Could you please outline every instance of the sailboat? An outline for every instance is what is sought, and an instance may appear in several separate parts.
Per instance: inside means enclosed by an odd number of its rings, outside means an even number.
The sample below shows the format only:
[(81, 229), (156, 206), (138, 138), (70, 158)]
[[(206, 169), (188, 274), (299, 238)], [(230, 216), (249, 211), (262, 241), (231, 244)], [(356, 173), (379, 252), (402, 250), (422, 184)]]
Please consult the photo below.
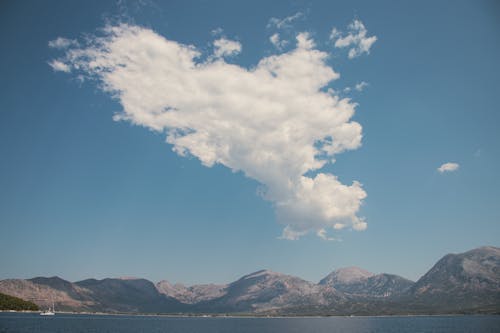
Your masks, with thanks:
[(51, 316), (55, 315), (55, 311), (54, 302), (52, 302), (52, 307), (51, 309), (50, 305), (48, 309), (41, 312), (40, 315), (45, 316)]

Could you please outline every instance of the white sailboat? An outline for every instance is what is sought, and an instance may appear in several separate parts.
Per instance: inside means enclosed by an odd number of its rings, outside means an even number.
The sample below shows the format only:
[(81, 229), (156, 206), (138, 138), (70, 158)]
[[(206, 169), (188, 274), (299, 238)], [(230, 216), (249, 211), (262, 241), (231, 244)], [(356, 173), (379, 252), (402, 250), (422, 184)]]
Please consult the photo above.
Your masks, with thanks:
[(45, 316), (51, 316), (55, 315), (55, 311), (54, 302), (52, 302), (52, 307), (51, 309), (50, 305), (48, 309), (41, 312), (40, 315)]

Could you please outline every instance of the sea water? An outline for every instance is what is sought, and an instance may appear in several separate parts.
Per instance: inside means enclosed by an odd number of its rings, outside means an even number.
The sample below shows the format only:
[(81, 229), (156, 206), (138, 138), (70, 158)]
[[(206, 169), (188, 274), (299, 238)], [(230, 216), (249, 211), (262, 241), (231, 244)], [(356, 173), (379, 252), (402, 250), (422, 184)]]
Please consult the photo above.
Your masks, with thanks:
[(108, 315), (84, 315), (56, 314), (55, 316), (45, 317), (35, 313), (0, 313), (0, 332), (19, 333), (31, 332), (44, 333), (74, 332), (83, 333), (124, 333), (133, 332), (154, 333), (173, 332), (194, 333), (198, 332), (211, 333), (245, 333), (249, 332), (270, 333), (286, 333), (290, 332), (305, 333), (333, 333), (342, 332), (365, 333), (395, 333), (414, 332), (425, 333), (500, 333), (500, 316), (408, 316), (386, 317), (316, 317), (294, 318), (276, 318), (190, 317), (142, 316)]

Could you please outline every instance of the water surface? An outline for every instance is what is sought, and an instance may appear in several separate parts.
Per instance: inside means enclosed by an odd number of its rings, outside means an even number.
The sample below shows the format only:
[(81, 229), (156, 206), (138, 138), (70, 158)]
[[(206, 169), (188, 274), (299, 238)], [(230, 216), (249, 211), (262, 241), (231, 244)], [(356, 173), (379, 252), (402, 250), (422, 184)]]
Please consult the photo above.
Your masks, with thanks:
[(44, 333), (74, 332), (83, 333), (125, 333), (138, 332), (149, 333), (176, 332), (195, 333), (199, 332), (210, 333), (245, 333), (249, 332), (270, 333), (309, 333), (333, 333), (342, 332), (365, 333), (402, 333), (406, 332), (433, 333), (500, 333), (500, 316), (428, 316), (406, 317), (336, 317), (314, 318), (241, 318), (219, 317), (215, 318), (146, 316), (79, 315), (61, 314), (51, 317), (43, 317), (38, 314), (12, 313), (0, 313), (0, 332), (19, 333), (31, 332)]

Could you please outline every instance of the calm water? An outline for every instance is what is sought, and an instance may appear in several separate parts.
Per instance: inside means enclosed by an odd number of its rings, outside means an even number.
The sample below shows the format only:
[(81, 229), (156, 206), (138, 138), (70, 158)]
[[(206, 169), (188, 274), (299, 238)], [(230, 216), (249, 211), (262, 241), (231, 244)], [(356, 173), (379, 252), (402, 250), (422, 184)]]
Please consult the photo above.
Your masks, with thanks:
[(408, 317), (350, 317), (310, 318), (178, 318), (155, 316), (113, 316), (69, 315), (59, 314), (53, 317), (42, 317), (36, 314), (0, 313), (0, 332), (30, 332), (49, 333), (68, 332), (116, 333), (141, 332), (148, 333), (170, 332), (241, 333), (252, 332), (267, 333), (298, 332), (302, 333), (371, 332), (392, 333), (417, 332), (462, 333), (466, 332), (483, 333), (489, 332), (496, 333), (500, 332), (500, 316), (472, 316)]

